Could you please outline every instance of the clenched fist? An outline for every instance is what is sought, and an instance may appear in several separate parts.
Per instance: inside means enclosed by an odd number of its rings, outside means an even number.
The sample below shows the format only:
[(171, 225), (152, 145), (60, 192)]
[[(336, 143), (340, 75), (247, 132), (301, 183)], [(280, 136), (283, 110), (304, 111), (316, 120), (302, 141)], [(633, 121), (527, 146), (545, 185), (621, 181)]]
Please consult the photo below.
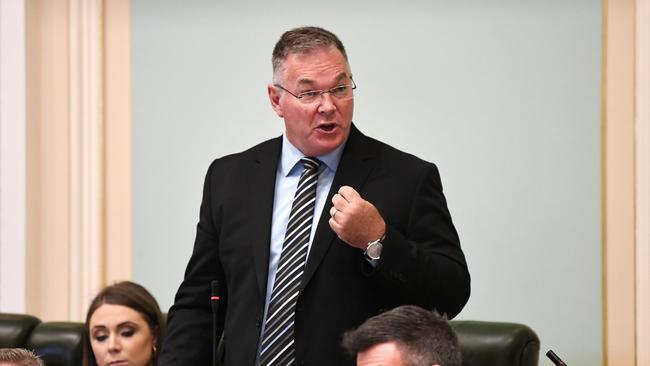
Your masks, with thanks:
[(368, 243), (379, 239), (385, 234), (386, 228), (385, 222), (376, 208), (373, 204), (363, 199), (352, 187), (346, 186), (342, 186), (332, 199), (333, 206), (330, 211), (330, 216), (329, 225), (341, 240), (354, 247), (365, 250)]

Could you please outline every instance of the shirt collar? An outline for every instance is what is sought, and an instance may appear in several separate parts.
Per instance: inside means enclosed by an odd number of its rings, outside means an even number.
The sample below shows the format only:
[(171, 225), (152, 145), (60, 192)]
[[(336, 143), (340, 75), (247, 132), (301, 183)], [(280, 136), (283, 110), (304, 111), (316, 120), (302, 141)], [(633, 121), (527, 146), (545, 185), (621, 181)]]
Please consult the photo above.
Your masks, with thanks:
[[(283, 132), (282, 139), (281, 164), (281, 172), (284, 177), (288, 176), (299, 162), (301, 158), (306, 156), (291, 143)], [(323, 164), (326, 167), (332, 171), (335, 172), (338, 166), (346, 141), (346, 140), (334, 150), (324, 155), (316, 156)]]

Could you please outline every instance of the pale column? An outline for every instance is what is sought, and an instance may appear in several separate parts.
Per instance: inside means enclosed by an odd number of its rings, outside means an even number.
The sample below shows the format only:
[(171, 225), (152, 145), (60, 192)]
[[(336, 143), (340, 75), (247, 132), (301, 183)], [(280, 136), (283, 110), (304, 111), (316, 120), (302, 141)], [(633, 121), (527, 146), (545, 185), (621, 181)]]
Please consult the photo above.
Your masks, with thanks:
[(605, 364), (612, 366), (635, 366), (636, 351), (635, 256), (635, 208), (634, 89), (634, 29), (635, 0), (606, 0), (603, 4), (604, 13), (603, 90), (603, 215), (604, 280), (603, 299), (604, 320)]
[(130, 0), (112, 0), (105, 2), (104, 12), (105, 74), (105, 151), (106, 155), (105, 164), (105, 206), (106, 223), (105, 244), (105, 279), (107, 283), (132, 278), (132, 195), (131, 150), (131, 37)]
[(69, 175), (69, 85), (68, 2), (64, 0), (36, 1), (31, 0), (26, 2), (27, 66), (27, 227), (27, 265), (29, 269), (27, 277), (27, 312), (47, 320), (63, 320), (69, 318), (70, 279), (69, 274), (69, 216), (70, 188)]
[(29, 302), (27, 311), (46, 320), (83, 320), (89, 302), (98, 290), (110, 281), (130, 279), (131, 274), (130, 83), (129, 0), (51, 0), (45, 1), (31, 0), (27, 2), (28, 76), (28, 184), (28, 266), (30, 270), (27, 287)]
[(102, 5), (102, 0), (70, 0), (69, 5), (70, 78), (69, 82), (70, 90), (70, 256), (70, 318), (79, 320), (83, 319), (89, 301), (103, 284), (102, 246), (103, 242), (103, 163), (103, 120)]

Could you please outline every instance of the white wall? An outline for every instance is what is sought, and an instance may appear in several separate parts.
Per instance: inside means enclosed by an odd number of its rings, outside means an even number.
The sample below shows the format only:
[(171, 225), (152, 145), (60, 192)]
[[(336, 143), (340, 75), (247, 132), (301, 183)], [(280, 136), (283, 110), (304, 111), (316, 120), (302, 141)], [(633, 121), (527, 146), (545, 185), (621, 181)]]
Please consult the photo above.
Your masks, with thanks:
[(134, 279), (152, 290), (164, 308), (169, 308), (191, 252), (205, 171), (212, 158), (239, 151), (282, 132), (282, 124), (269, 107), (265, 87), (271, 78), (270, 53), (281, 32), (300, 25), (321, 25), (335, 32), (345, 42), (357, 85), (355, 123), (363, 132), (437, 164), (473, 278), (471, 300), (458, 318), (522, 322), (531, 326), (542, 339), (542, 353), (551, 347), (570, 364), (602, 364), (600, 177), (600, 72), (601, 2), (584, 0), (492, 0), (391, 1), (353, 2), (338, 0), (311, 3), (304, 1), (255, 2), (175, 1), (138, 0), (133, 2), (133, 99)]
[(25, 259), (26, 247), (26, 191), (26, 149), (25, 86), (26, 82), (25, 67), (25, 5), (23, 0), (0, 0), (0, 312), (26, 312), (26, 263)]

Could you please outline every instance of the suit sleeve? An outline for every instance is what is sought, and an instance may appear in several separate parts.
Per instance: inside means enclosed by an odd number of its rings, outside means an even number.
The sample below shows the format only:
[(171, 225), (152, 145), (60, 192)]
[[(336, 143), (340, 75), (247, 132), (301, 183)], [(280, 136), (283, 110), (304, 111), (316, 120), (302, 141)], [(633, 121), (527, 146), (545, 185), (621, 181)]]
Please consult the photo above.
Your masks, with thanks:
[(468, 301), (470, 290), (470, 277), (465, 258), (444, 197), (440, 177), (436, 166), (427, 162), (420, 172), (416, 190), (414, 194), (406, 227), (397, 229), (388, 222), (382, 255), (375, 273), (382, 277), (396, 295), (408, 302), (444, 313), (450, 318), (456, 316)]
[[(186, 268), (184, 279), (177, 292), (173, 306), (169, 310), (166, 336), (159, 362), (163, 366), (200, 365), (208, 365), (212, 364), (213, 340), (213, 334), (221, 335), (223, 328), (223, 321), (225, 317), (227, 297), (227, 290), (222, 267), (218, 257), (218, 239), (219, 231), (216, 224), (219, 220), (217, 211), (213, 208), (212, 193), (215, 171), (215, 162), (208, 170), (205, 180), (200, 215), (193, 252)], [(216, 280), (220, 283), (221, 299), (219, 309), (217, 329), (213, 329), (211, 305), (211, 281)]]

